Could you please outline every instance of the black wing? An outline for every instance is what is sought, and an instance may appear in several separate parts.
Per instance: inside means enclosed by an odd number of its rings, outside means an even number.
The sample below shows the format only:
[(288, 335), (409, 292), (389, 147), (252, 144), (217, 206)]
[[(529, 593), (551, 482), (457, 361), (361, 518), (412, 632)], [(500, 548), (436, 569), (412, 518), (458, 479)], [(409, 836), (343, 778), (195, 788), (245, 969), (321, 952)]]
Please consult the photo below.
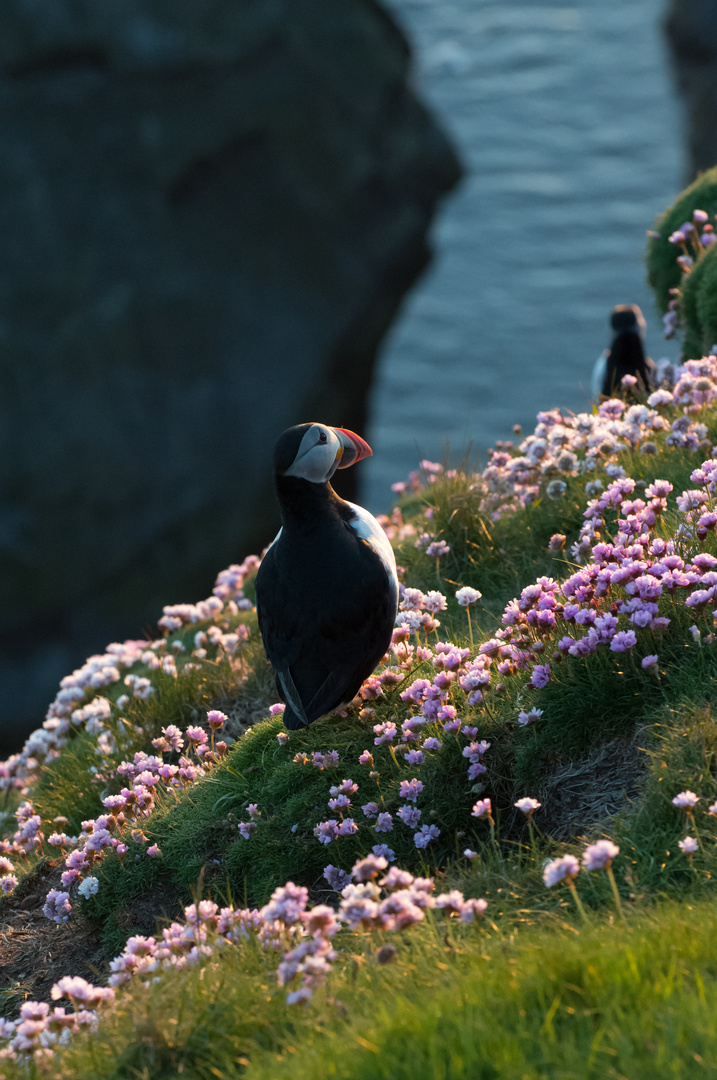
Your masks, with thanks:
[(389, 646), (395, 617), (395, 596), (384, 565), (370, 546), (347, 529), (338, 551), (290, 548), (279, 541), (268, 550), (256, 579), (257, 609), (260, 629), (267, 654), (277, 674), (277, 688), (286, 704), (285, 723), (290, 727), (306, 725), (354, 697), (364, 679), (371, 674)]

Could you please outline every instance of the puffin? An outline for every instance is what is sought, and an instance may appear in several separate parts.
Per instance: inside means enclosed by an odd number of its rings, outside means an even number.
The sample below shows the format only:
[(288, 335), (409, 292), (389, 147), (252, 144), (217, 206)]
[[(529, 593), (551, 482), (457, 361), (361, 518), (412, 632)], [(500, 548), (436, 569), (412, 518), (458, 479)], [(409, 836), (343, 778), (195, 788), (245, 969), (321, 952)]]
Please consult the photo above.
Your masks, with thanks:
[(646, 330), (646, 322), (638, 305), (616, 305), (611, 315), (611, 327), (613, 338), (610, 349), (603, 352), (594, 365), (592, 380), (592, 390), (595, 400), (626, 395), (620, 381), (626, 374), (636, 377), (644, 390), (649, 391), (654, 387), (656, 367), (653, 361), (645, 356), (643, 344)]
[(320, 423), (302, 423), (283, 431), (276, 444), (274, 455), (274, 482), (281, 513), (281, 529), (263, 557), (255, 582), (258, 622), (266, 654), (275, 672), (277, 692), (285, 704), (283, 719), (288, 730), (300, 729), (351, 701), (389, 648), (396, 619), (399, 587), (394, 553), (382, 527), (366, 509), (338, 497), (330, 482), (335, 471), (355, 464), (373, 454), (366, 440), (349, 430)]

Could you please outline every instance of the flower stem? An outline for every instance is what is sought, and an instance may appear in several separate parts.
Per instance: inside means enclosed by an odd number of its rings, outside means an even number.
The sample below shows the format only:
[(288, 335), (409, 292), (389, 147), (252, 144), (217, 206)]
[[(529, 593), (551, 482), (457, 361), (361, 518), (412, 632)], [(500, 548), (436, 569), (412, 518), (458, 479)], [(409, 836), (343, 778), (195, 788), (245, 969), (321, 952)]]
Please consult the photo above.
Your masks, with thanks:
[(568, 885), (571, 891), (576, 905), (584, 923), (589, 925), (590, 921), (588, 915), (580, 898), (574, 882), (572, 878), (568, 877), (567, 880)]
[(626, 922), (624, 911), (612, 868), (609, 864), (605, 867), (613, 894), (617, 911), (620, 918), (623, 922)]
[(466, 610), (471, 647), (472, 651), (474, 648), (474, 642), (472, 630), (472, 626), (470, 612), (470, 607), (467, 605)]

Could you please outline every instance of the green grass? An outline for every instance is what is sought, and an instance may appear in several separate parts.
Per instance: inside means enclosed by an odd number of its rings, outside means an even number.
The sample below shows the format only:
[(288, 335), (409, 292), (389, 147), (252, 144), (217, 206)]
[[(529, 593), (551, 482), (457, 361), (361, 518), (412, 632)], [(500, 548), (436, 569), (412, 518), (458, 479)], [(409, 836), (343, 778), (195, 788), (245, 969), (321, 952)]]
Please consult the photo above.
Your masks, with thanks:
[[(307, 1007), (287, 1008), (272, 971), (278, 958), (253, 946), (226, 949), (213, 963), (168, 974), (157, 982), (130, 986), (94, 1036), (79, 1038), (41, 1073), (54, 1079), (88, 1076), (101, 1080), (238, 1077), (254, 1080), (334, 1078), (341, 1080), (549, 1080), (595, 1080), (610, 1077), (670, 1079), (712, 1075), (717, 1048), (717, 939), (713, 932), (714, 902), (687, 895), (680, 904), (664, 902), (631, 914), (626, 926), (598, 917), (589, 926), (577, 925), (569, 905), (545, 920), (526, 912), (508, 925), (444, 926), (442, 918), (399, 936), (395, 962), (381, 966), (375, 956), (383, 936), (346, 935), (338, 939), (339, 957), (325, 987)], [(26, 1074), (9, 1064), (7, 1077)]]

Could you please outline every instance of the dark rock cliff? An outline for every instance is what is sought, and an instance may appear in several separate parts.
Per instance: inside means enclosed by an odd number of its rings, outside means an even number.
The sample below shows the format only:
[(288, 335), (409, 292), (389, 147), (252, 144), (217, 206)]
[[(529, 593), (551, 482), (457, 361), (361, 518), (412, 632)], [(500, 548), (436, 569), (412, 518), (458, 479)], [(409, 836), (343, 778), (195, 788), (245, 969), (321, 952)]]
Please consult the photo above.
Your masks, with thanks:
[(717, 4), (712, 0), (670, 0), (665, 21), (665, 29), (672, 56), (676, 84), (683, 102), (686, 118), (687, 182), (691, 181), (697, 174), (717, 164)]
[(460, 170), (454, 152), (410, 87), (410, 51), (398, 27), (374, 0), (106, 0), (5, 0), (0, 38), (0, 630), (0, 739), (17, 741), (24, 726), (39, 719), (61, 676), (110, 640), (152, 627), (164, 603), (205, 597), (218, 569), (266, 543), (277, 525), (268, 467), (275, 437), (288, 424), (314, 417), (361, 430), (377, 347), (404, 294), (429, 259), (426, 232), (438, 199), (456, 183)]

